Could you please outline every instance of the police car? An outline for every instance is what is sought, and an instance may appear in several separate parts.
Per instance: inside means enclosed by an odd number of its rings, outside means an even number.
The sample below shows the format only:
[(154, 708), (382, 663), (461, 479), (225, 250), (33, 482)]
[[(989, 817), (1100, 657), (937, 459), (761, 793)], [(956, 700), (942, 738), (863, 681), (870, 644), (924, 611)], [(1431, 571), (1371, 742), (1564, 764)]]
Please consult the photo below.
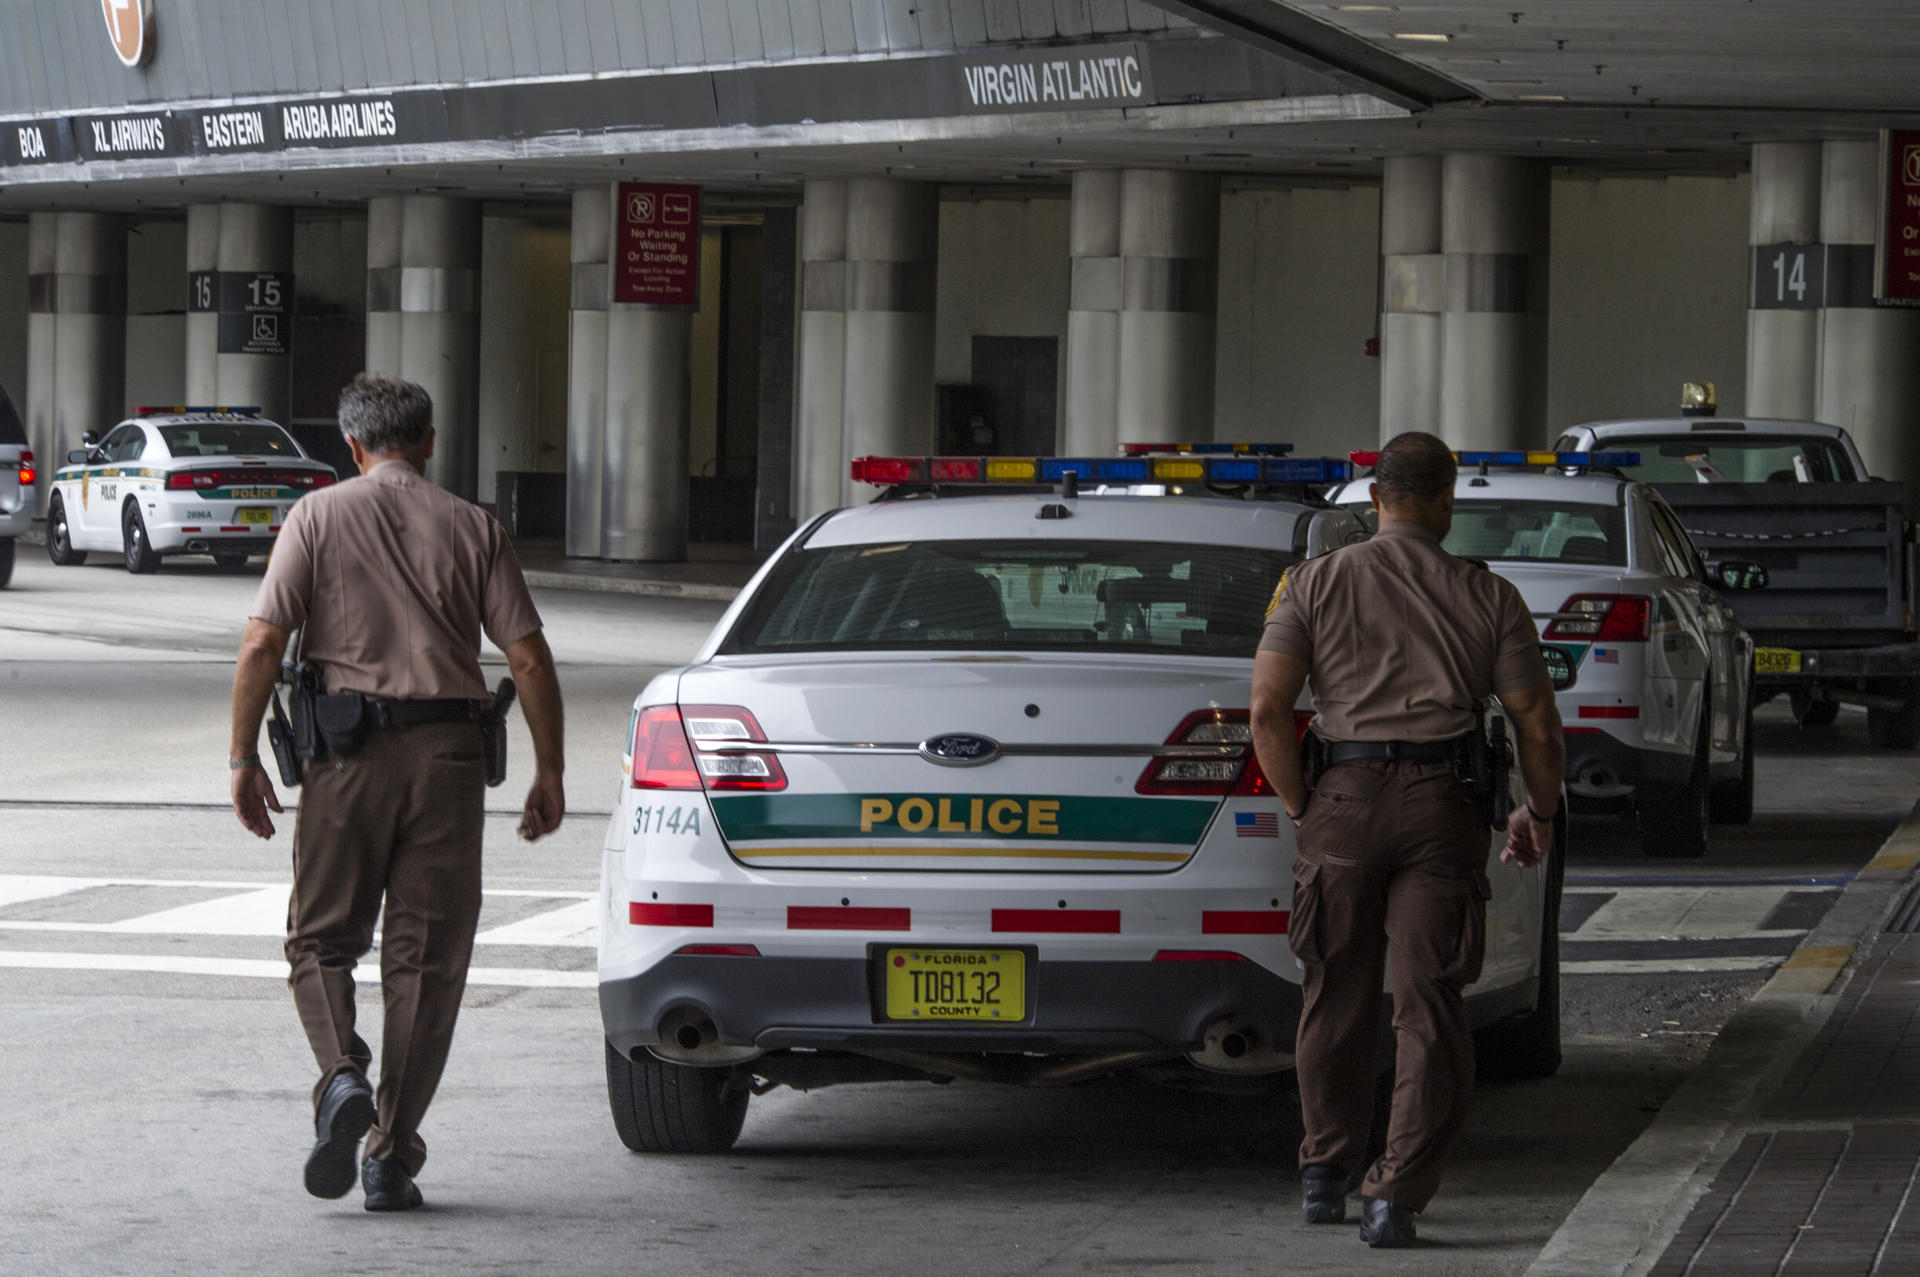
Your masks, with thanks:
[[(1462, 453), (1449, 551), (1483, 560), (1518, 587), (1549, 645), (1562, 649), (1578, 672), (1575, 685), (1556, 694), (1566, 733), (1568, 795), (1575, 812), (1632, 811), (1644, 851), (1655, 856), (1698, 857), (1706, 851), (1710, 822), (1745, 824), (1754, 808), (1751, 709), (1754, 644), (1716, 590), (1752, 583), (1740, 571), (1752, 565), (1727, 563), (1712, 577), (1667, 504), (1650, 488), (1604, 469), (1639, 464), (1630, 452)], [(1368, 509), (1367, 482), (1360, 478), (1328, 493), (1332, 502), (1357, 512)], [(1356, 465), (1372, 464), (1376, 453), (1353, 453)]]
[[(735, 1142), (751, 1094), (770, 1086), (900, 1079), (1065, 1083), (1127, 1069), (1191, 1080), (1289, 1070), (1301, 974), (1288, 946), (1293, 831), (1251, 752), (1248, 708), (1253, 655), (1274, 586), (1287, 566), (1365, 535), (1358, 520), (1310, 495), (1346, 466), (1274, 456), (1182, 454), (1106, 458), (861, 458), (854, 477), (889, 487), (889, 497), (808, 522), (761, 568), (687, 666), (658, 675), (636, 699), (618, 806), (607, 833), (600, 898), (599, 985), (612, 1116), (620, 1138), (635, 1151), (718, 1152)], [(1558, 1062), (1556, 872), (1499, 864), (1504, 835), (1488, 832), (1492, 903), (1484, 977), (1468, 993), (1477, 1022), (1502, 1039), (1492, 1053), (1516, 1071), (1551, 1072)]]
[(336, 482), (332, 467), (308, 457), (284, 429), (251, 408), (141, 408), (97, 442), (90, 431), (53, 476), (47, 514), (47, 549), (55, 565), (80, 564), (93, 551), (119, 552), (129, 573), (153, 573), (162, 555), (209, 554), (222, 566), (239, 566), (251, 555), (268, 552), (293, 502), (308, 492)]

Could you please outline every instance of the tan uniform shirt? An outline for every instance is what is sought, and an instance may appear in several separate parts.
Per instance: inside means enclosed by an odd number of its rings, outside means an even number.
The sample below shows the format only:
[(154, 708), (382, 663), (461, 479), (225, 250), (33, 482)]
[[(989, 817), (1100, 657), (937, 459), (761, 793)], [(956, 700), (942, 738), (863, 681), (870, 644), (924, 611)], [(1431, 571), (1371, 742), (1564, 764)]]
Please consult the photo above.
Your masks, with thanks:
[(1338, 550), (1289, 569), (1277, 587), (1259, 647), (1308, 662), (1317, 735), (1335, 741), (1428, 741), (1452, 738), (1473, 729), (1475, 705), (1491, 693), (1516, 691), (1550, 682), (1533, 620), (1516, 587), (1479, 564), (1448, 554), (1430, 529), (1409, 522), (1386, 523), (1368, 542)]
[(280, 533), (250, 615), (282, 628), (305, 627), (303, 657), (322, 665), (328, 692), (354, 691), (387, 699), (477, 699), (488, 694), (478, 661), (481, 632), (502, 649), (542, 627), (507, 535), (488, 513), (429, 482), (402, 460), (381, 461), (366, 474), (306, 496), (293, 507)]

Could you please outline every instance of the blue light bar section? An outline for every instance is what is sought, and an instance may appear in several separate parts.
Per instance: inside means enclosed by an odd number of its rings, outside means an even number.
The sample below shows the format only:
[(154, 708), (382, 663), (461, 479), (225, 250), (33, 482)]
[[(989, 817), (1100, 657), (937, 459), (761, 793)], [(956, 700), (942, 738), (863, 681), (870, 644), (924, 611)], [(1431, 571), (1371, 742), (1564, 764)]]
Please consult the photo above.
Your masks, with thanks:
[(1100, 460), (1093, 465), (1095, 477), (1105, 482), (1148, 482), (1151, 478), (1150, 464), (1143, 460), (1127, 458), (1121, 459)]
[(1265, 481), (1272, 483), (1303, 484), (1321, 484), (1345, 481), (1352, 474), (1348, 461), (1329, 458), (1309, 458), (1289, 459), (1273, 458), (1265, 462)]
[[(1641, 465), (1641, 454), (1633, 451), (1595, 451), (1585, 455), (1590, 459), (1585, 464), (1602, 467), (1631, 467)], [(1583, 454), (1562, 454), (1568, 456), (1577, 456)], [(1567, 464), (1581, 464), (1571, 462)]]
[(1207, 464), (1207, 477), (1209, 482), (1228, 483), (1248, 483), (1260, 481), (1264, 477), (1262, 461), (1255, 459), (1210, 460)]
[(1094, 476), (1094, 461), (1063, 458), (1041, 458), (1039, 465), (1040, 476), (1043, 481), (1058, 482), (1069, 472), (1076, 474), (1081, 480), (1091, 480)]

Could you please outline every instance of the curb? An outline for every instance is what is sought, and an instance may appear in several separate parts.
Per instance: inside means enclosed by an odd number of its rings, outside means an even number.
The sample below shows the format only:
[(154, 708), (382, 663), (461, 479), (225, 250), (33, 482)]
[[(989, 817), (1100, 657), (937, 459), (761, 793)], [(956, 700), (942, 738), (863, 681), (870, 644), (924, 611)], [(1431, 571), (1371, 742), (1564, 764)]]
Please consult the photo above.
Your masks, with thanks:
[(1728, 1020), (1702, 1064), (1682, 1083), (1643, 1132), (1594, 1183), (1526, 1270), (1526, 1277), (1643, 1277), (1657, 1262), (1744, 1133), (1747, 1116), (1771, 1092), (1827, 1020), (1838, 1000), (1833, 987), (1875, 934), (1920, 861), (1920, 804), (1916, 804), (1804, 941), (1749, 1002)]
[(537, 570), (523, 570), (523, 577), (530, 587), (645, 596), (660, 596), (724, 602), (732, 602), (740, 592), (739, 587), (693, 582), (688, 583), (660, 580), (619, 578)]

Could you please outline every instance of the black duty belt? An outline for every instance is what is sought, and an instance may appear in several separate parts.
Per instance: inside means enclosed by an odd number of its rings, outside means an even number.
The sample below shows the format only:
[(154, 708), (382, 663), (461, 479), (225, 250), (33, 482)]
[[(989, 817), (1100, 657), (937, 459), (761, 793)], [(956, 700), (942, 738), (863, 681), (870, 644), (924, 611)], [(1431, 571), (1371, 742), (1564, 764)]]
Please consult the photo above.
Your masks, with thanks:
[(369, 717), (373, 724), (383, 728), (456, 721), (478, 721), (482, 702), (465, 699), (413, 700), (384, 700), (367, 697), (366, 704)]
[(1452, 762), (1466, 758), (1471, 740), (1471, 733), (1460, 737), (1440, 741), (1328, 742), (1324, 745), (1328, 767), (1349, 763), (1379, 761), (1422, 763)]

